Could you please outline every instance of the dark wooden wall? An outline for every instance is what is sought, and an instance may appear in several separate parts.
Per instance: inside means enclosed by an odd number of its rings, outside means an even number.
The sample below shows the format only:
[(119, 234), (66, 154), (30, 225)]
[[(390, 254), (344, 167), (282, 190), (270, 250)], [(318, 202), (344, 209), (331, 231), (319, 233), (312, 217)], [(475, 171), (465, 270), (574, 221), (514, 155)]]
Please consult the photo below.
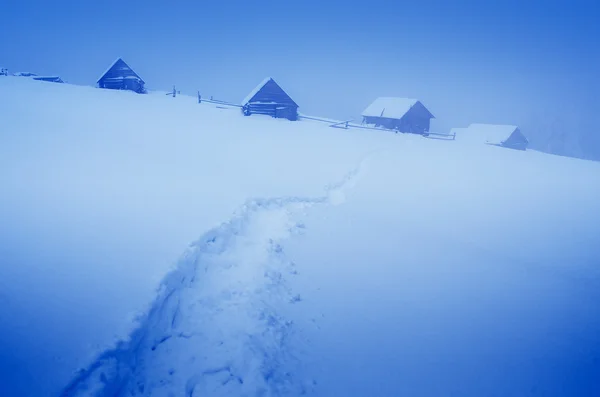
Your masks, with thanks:
[(130, 90), (136, 92), (144, 92), (144, 82), (124, 61), (118, 60), (104, 76), (99, 80), (98, 84), (100, 88), (126, 90)]
[(298, 105), (289, 96), (275, 81), (271, 79), (245, 104), (245, 114), (263, 114), (278, 118), (285, 118), (294, 121), (298, 119)]

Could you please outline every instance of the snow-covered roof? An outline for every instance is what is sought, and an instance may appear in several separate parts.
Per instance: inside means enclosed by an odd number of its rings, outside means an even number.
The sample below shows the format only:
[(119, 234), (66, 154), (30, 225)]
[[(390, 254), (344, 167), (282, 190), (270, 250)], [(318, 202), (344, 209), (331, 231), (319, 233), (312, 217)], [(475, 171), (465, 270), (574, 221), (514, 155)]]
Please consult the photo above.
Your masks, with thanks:
[(367, 117), (378, 117), (396, 119), (400, 119), (415, 105), (419, 102), (417, 99), (392, 97), (379, 97), (373, 102), (363, 111), (362, 116)]
[(519, 127), (512, 125), (505, 125), (483, 124), (474, 123), (467, 128), (452, 129), (457, 131), (457, 140), (466, 140), (481, 143), (488, 143), (499, 144), (508, 139)]
[(242, 100), (241, 104), (246, 104), (272, 79), (271, 77), (267, 77), (259, 84)]

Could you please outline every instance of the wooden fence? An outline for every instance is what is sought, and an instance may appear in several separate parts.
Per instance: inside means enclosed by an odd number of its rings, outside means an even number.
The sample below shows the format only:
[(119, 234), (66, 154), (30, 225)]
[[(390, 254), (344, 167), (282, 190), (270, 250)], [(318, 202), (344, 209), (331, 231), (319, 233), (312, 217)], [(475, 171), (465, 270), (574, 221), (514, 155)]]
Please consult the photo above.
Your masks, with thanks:
[[(351, 129), (361, 129), (374, 130), (386, 132), (396, 131), (379, 127), (375, 127), (361, 124), (353, 123), (353, 119), (343, 121), (316, 117), (299, 114), (298, 117), (299, 120), (308, 120), (320, 122), (328, 124), (328, 126), (332, 128)], [(244, 107), (241, 105), (232, 103), (227, 101), (217, 100), (212, 97), (209, 99), (202, 98), (198, 91), (198, 104), (203, 102), (239, 108)], [(455, 140), (456, 133), (449, 134), (433, 132), (429, 132), (423, 135), (424, 137), (432, 139)]]
[[(303, 119), (321, 122), (329, 124), (329, 127), (335, 128), (348, 129), (354, 128), (355, 129), (362, 129), (382, 131), (387, 132), (396, 131), (379, 127), (375, 127), (361, 124), (353, 123), (353, 120), (342, 121), (323, 118), (313, 117), (312, 116), (300, 115), (298, 119)], [(455, 140), (456, 133), (449, 134), (443, 133), (432, 132), (428, 132), (422, 136), (433, 139), (440, 139)]]

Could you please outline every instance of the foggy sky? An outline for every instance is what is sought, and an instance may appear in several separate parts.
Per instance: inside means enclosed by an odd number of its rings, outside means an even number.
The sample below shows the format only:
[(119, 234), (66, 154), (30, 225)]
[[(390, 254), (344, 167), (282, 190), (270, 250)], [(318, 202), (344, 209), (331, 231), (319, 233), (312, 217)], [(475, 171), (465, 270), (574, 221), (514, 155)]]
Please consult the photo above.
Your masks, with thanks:
[(342, 119), (357, 118), (365, 107), (378, 96), (398, 96), (419, 98), (436, 116), (431, 130), (443, 131), (477, 122), (516, 124), (532, 139), (534, 146), (543, 146), (551, 133), (564, 133), (577, 145), (582, 140), (600, 148), (596, 119), (599, 106), (600, 32), (600, 8), (589, 0), (504, 1), (500, 4), (477, 1), (313, 1), (182, 1), (175, 3), (163, 1), (104, 1), (102, 8), (90, 2), (33, 0), (26, 3), (11, 0), (5, 2), (0, 13), (0, 64), (11, 72), (22, 71), (56, 75), (73, 84), (94, 85), (98, 77), (115, 58), (122, 57), (143, 77), (150, 89), (168, 90), (174, 85), (184, 92), (238, 102), (266, 76), (273, 76), (296, 100), (302, 113)]

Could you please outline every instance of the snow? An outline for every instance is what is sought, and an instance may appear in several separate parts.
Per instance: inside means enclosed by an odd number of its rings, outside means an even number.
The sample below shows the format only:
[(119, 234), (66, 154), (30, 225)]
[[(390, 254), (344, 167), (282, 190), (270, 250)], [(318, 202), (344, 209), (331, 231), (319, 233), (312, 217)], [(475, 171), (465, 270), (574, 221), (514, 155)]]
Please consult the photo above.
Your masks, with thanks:
[(477, 124), (471, 124), (468, 128), (462, 129), (457, 129), (457, 139), (476, 143), (487, 143), (500, 144), (511, 136), (518, 128), (517, 126), (509, 125), (478, 124)]
[[(278, 197), (323, 194), (323, 186), (343, 176), (366, 152), (379, 144), (357, 134), (358, 142), (339, 142), (341, 133), (318, 124), (258, 118), (249, 120), (236, 109), (218, 109), (212, 104), (198, 104), (196, 97), (149, 95), (138, 101), (135, 93), (62, 85), (58, 88), (34, 80), (7, 77), (0, 84), (0, 178), (3, 188), (0, 205), (0, 252), (6, 260), (0, 268), (0, 292), (7, 303), (0, 308), (0, 323), (9, 325), (0, 330), (3, 348), (10, 348), (3, 357), (16, 357), (0, 364), (15, 387), (37, 384), (37, 396), (44, 390), (56, 391), (67, 384), (75, 369), (86, 366), (96, 354), (128, 335), (135, 325), (134, 319), (151, 304), (158, 284), (190, 241), (224, 221), (250, 197)], [(34, 378), (24, 376), (28, 371)]]
[(600, 300), (600, 164), (485, 145), (463, 145), (458, 141), (427, 140), (422, 137), (330, 128), (318, 122), (243, 117), (237, 110), (221, 109), (181, 95), (175, 98), (43, 83), (9, 77), (0, 81), (0, 178), (5, 192), (0, 199), (0, 323), (0, 395), (8, 395), (191, 395), (314, 395), (319, 396), (480, 395), (597, 395), (600, 348), (600, 318), (596, 301)]
[(242, 100), (241, 105), (245, 105), (250, 102), (251, 99), (272, 79), (271, 77), (267, 77), (262, 81)]
[(459, 136), (459, 134), (463, 134), (464, 132), (468, 131), (468, 128), (451, 128), (450, 133), (451, 134), (457, 134), (455, 135)]
[(381, 117), (395, 119), (400, 119), (419, 101), (415, 99), (391, 97), (379, 97), (363, 111), (362, 116), (367, 117)]

